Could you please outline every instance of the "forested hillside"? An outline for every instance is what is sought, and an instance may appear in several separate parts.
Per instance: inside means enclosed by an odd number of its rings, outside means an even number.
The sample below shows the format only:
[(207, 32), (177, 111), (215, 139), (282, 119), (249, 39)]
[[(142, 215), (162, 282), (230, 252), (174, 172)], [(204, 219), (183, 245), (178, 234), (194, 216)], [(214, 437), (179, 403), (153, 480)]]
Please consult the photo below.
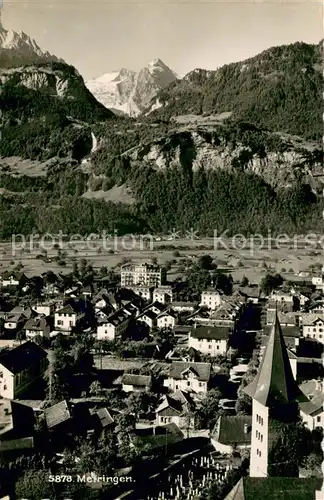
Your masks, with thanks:
[[(231, 64), (214, 72), (194, 71), (182, 81), (172, 85), (159, 96), (165, 105), (155, 112), (134, 119), (116, 116), (97, 102), (85, 86), (82, 78), (73, 67), (58, 62), (1, 70), (0, 75), (0, 107), (2, 111), (2, 139), (0, 143), (0, 238), (10, 238), (12, 233), (53, 232), (82, 233), (119, 230), (119, 234), (194, 229), (205, 235), (228, 230), (227, 234), (244, 233), (304, 233), (308, 231), (322, 231), (323, 198), (309, 182), (310, 176), (317, 175), (322, 164), (322, 150), (318, 139), (322, 136), (322, 75), (319, 70), (320, 56), (319, 46), (295, 44), (271, 49), (243, 63)], [(129, 207), (121, 197), (117, 202), (91, 199), (92, 192), (106, 193), (117, 186), (126, 187), (135, 199)], [(232, 111), (232, 116), (223, 122), (204, 121), (202, 114), (217, 113)], [(190, 113), (201, 114), (198, 122), (178, 123), (172, 118)], [(23, 159), (35, 160), (34, 176), (24, 170)], [(9, 167), (5, 160), (9, 157), (16, 157), (15, 167)], [(97, 141), (96, 151), (92, 152), (94, 134)]]
[(0, 108), (2, 112), (2, 139), (0, 143), (0, 156), (19, 156), (26, 158), (46, 160), (54, 156), (64, 157), (70, 154), (73, 158), (80, 159), (91, 149), (91, 131), (88, 125), (113, 118), (113, 114), (98, 102), (86, 88), (82, 78), (73, 67), (63, 63), (53, 62), (45, 64), (42, 63), (6, 70), (0, 72)]
[(218, 114), (224, 112), (233, 112), (235, 118), (244, 120), (272, 130), (290, 133), (313, 139), (320, 138), (322, 134), (322, 95), (323, 85), (321, 45), (313, 45), (302, 43), (297, 43), (289, 45), (271, 48), (245, 61), (226, 65), (215, 71), (195, 70), (182, 79), (175, 82), (167, 88), (160, 91), (157, 97), (162, 106), (152, 114), (167, 120), (176, 115), (195, 114)]

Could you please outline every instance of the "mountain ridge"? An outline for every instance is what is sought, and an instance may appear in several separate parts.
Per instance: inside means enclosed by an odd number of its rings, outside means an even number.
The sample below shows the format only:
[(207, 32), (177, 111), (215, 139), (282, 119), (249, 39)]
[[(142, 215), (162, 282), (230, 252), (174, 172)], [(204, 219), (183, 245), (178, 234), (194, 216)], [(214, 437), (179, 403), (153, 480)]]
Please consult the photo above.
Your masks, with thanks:
[(1, 17), (0, 20), (0, 68), (10, 68), (10, 67), (41, 62), (47, 62), (51, 61), (60, 62), (64, 62), (63, 60), (51, 54), (47, 51), (43, 51), (34, 39), (29, 36), (23, 31), (17, 32), (12, 29), (6, 30), (1, 23)]
[(137, 72), (123, 68), (117, 72), (106, 73), (92, 80), (86, 82), (87, 87), (102, 104), (109, 109), (115, 109), (123, 112), (133, 117), (139, 116), (149, 105), (152, 100), (160, 89), (164, 88), (177, 79), (178, 77), (161, 59), (157, 58), (149, 62), (148, 65)]
[(149, 114), (157, 98), (160, 104), (152, 114), (156, 118), (169, 120), (176, 116), (191, 114), (196, 115), (211, 115), (229, 111), (233, 114), (233, 118), (251, 122), (272, 130), (291, 133), (313, 139), (319, 139), (322, 135), (322, 118), (321, 114), (323, 81), (322, 68), (322, 55), (323, 49), (321, 45), (296, 42), (294, 44), (272, 47), (251, 58), (235, 63), (225, 65), (215, 71), (196, 69), (190, 72), (183, 78), (160, 90), (146, 111)]
[[(180, 81), (173, 72), (169, 75), (172, 81), (156, 94), (156, 76), (165, 75), (164, 63), (157, 60), (136, 74), (136, 88), (133, 74), (125, 69), (103, 76), (128, 96), (132, 95), (136, 119), (128, 116), (117, 117), (95, 99), (75, 68), (60, 62), (33, 63), (0, 71), (0, 105), (3, 112), (2, 139), (0, 143), (0, 208), (5, 225), (0, 226), (0, 237), (7, 238), (11, 233), (52, 232), (94, 232), (118, 229), (121, 233), (148, 232), (165, 232), (172, 228), (187, 229), (194, 227), (203, 234), (212, 234), (213, 229), (229, 229), (231, 234), (258, 232), (266, 235), (269, 228), (274, 232), (291, 234), (322, 228), (323, 201), (311, 179), (313, 174), (318, 184), (322, 180), (315, 174), (321, 162), (321, 146), (315, 141), (322, 128), (322, 76), (317, 66), (319, 59), (318, 48), (303, 43), (271, 49), (265, 54), (257, 56), (255, 66), (244, 62), (227, 66), (215, 71), (195, 70)], [(34, 160), (33, 170), (42, 170), (42, 176), (30, 178), (26, 166), (19, 164), (19, 158)], [(132, 204), (123, 203), (122, 192), (131, 196)], [(16, 156), (14, 166), (5, 159)], [(317, 144), (308, 146), (307, 140), (313, 139)], [(141, 102), (142, 110), (136, 104), (137, 98)], [(150, 112), (153, 102), (156, 111)]]

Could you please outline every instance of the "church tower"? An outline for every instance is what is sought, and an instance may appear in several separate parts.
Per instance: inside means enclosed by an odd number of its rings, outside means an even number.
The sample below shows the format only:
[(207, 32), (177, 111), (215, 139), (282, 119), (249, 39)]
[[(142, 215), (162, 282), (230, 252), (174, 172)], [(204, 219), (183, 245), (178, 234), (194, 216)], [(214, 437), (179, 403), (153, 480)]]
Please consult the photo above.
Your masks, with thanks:
[(252, 434), (250, 464), (250, 477), (262, 477), (275, 476), (298, 477), (298, 465), (296, 448), (297, 440), (297, 423), (299, 419), (299, 413), (298, 402), (307, 401), (306, 397), (300, 390), (293, 376), (280, 324), (276, 313), (274, 322), (258, 373), (253, 382), (244, 389), (245, 393), (252, 397)]

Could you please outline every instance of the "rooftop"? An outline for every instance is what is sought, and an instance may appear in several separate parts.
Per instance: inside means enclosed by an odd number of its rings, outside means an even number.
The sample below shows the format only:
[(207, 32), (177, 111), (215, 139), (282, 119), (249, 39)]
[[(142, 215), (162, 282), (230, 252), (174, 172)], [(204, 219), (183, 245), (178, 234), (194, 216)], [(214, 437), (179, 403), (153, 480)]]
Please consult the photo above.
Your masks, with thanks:
[(35, 343), (30, 341), (27, 341), (19, 346), (0, 355), (0, 364), (7, 368), (11, 372), (15, 374), (19, 373), (27, 368), (32, 365), (39, 363), (41, 359), (48, 357), (45, 351)]
[(127, 385), (133, 385), (139, 387), (139, 386), (144, 387), (148, 387), (150, 386), (152, 381), (152, 377), (150, 376), (140, 375), (128, 373), (126, 373), (122, 376), (121, 380), (122, 384)]
[(278, 316), (276, 315), (265, 351), (256, 378), (243, 391), (263, 405), (270, 407), (280, 404), (287, 404), (296, 401), (307, 401), (306, 397), (300, 390), (293, 376), (291, 367)]
[(211, 368), (211, 363), (195, 362), (191, 362), (173, 361), (171, 365), (170, 374), (169, 373), (170, 378), (179, 379), (184, 379), (184, 373), (190, 370), (197, 376), (198, 380), (208, 382), (210, 378)]
[(217, 441), (225, 445), (231, 445), (238, 444), (236, 445), (250, 444), (251, 442), (252, 416), (243, 415), (231, 416), (225, 415), (221, 415), (216, 425), (215, 430), (213, 436)]
[(267, 498), (273, 500), (315, 500), (315, 491), (321, 489), (322, 483), (322, 479), (312, 478), (275, 477), (259, 478), (243, 477), (240, 480), (225, 498), (225, 500), (258, 500), (263, 498)]
[(54, 427), (70, 419), (71, 417), (71, 412), (67, 401), (64, 400), (50, 407), (45, 409), (44, 413), (47, 426), (49, 429)]
[(231, 333), (231, 328), (222, 326), (198, 326), (192, 330), (191, 335), (192, 337), (197, 339), (220, 340), (228, 340), (229, 336)]

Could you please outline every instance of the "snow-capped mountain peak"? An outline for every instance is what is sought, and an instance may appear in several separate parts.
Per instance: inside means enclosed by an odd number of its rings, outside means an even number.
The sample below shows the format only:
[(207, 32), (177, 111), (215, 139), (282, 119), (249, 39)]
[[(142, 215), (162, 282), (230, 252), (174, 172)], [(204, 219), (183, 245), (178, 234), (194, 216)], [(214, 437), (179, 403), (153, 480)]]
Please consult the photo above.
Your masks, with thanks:
[(59, 59), (42, 50), (33, 38), (22, 31), (17, 32), (12, 29), (5, 30), (1, 22), (0, 18), (0, 68), (7, 68), (11, 66), (22, 65), (40, 61), (59, 61)]
[(86, 85), (96, 98), (100, 102), (108, 108), (121, 111), (132, 116), (137, 116), (147, 108), (153, 98), (157, 95), (158, 91), (175, 81), (178, 77), (162, 60), (157, 58), (151, 61), (147, 66), (143, 68), (137, 73), (123, 67), (119, 72), (107, 73), (96, 79), (88, 81)]

